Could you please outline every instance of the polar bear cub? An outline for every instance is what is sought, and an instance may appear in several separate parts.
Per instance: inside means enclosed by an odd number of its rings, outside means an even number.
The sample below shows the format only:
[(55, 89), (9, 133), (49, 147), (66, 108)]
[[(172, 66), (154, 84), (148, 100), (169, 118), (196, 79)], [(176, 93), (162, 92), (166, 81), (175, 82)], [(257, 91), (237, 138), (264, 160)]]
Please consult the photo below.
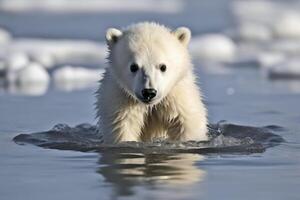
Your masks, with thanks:
[(105, 143), (112, 144), (128, 141), (151, 141), (156, 138), (164, 138), (172, 141), (207, 140), (207, 112), (202, 100), (200, 91), (196, 83), (196, 79), (187, 46), (191, 37), (191, 33), (189, 29), (184, 27), (180, 27), (173, 31), (156, 23), (144, 22), (129, 26), (123, 30), (113, 28), (107, 29), (106, 38), (109, 52), (108, 61), (108, 66), (97, 92), (97, 104), (98, 128), (103, 137)]

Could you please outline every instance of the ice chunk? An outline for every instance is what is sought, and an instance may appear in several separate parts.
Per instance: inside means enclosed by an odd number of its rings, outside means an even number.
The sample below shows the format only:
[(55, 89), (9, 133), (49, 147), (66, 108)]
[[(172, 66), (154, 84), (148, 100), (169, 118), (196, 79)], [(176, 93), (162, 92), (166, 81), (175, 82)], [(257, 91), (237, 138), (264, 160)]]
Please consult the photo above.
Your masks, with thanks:
[(101, 76), (102, 73), (103, 75), (104, 70), (102, 69), (88, 69), (81, 67), (79, 67), (65, 66), (61, 68), (54, 71), (53, 76), (55, 82), (73, 82), (84, 81), (82, 82), (89, 81), (96, 81), (100, 80)]
[(16, 80), (18, 84), (22, 85), (31, 84), (48, 83), (50, 79), (48, 72), (46, 71), (44, 67), (39, 64), (35, 63), (30, 63), (30, 64), (23, 68), (19, 71), (17, 73), (17, 78)]
[(76, 90), (92, 86), (93, 85), (102, 78), (103, 72), (104, 74), (104, 69), (88, 69), (80, 67), (79, 67), (66, 66), (61, 68), (54, 71), (53, 75), (53, 79), (55, 83), (55, 84), (58, 88), (63, 90), (68, 91)]
[(272, 1), (250, 0), (252, 1), (232, 1), (231, 9), (237, 21), (242, 22), (247, 22), (260, 23), (268, 25), (271, 25), (274, 21), (274, 20), (280, 11), (282, 11), (284, 6), (281, 3), (273, 1)]
[(5, 74), (5, 78), (8, 83), (15, 83), (16, 81), (18, 72), (25, 67), (30, 63), (29, 59), (27, 55), (21, 52), (14, 52), (10, 54), (9, 54), (7, 58), (5, 60), (5, 64), (4, 68)]
[(284, 61), (286, 56), (283, 53), (279, 52), (265, 52), (258, 55), (258, 62), (261, 67), (266, 68), (273, 66)]
[(43, 39), (16, 39), (11, 44), (8, 49), (11, 52), (22, 52), (30, 56), (34, 61), (39, 63), (49, 68), (55, 65), (68, 64), (92, 64), (97, 65), (104, 64), (106, 60), (107, 53), (107, 49), (105, 44), (86, 40), (65, 40)]
[(268, 48), (272, 51), (282, 52), (283, 53), (291, 55), (298, 55), (300, 52), (300, 38), (298, 39), (288, 39), (276, 40), (271, 43)]
[(235, 58), (236, 50), (236, 46), (234, 42), (228, 37), (224, 35), (220, 34), (205, 34), (207, 35), (202, 35), (194, 38), (191, 43), (191, 51), (194, 57), (199, 59), (202, 61), (225, 62), (229, 62), (231, 61)]
[(285, 61), (271, 67), (268, 72), (269, 72), (269, 77), (271, 78), (278, 79), (276, 78), (292, 79), (296, 79), (294, 78), (300, 79), (300, 60), (299, 58), (296, 58), (292, 59), (286, 59)]
[(43, 66), (47, 68), (50, 68), (54, 66), (55, 65), (55, 61), (54, 57), (51, 53), (43, 52), (37, 52), (29, 57), (35, 62), (39, 63)]
[(0, 28), (0, 45), (3, 45), (8, 43), (11, 41), (11, 37), (12, 38), (10, 33), (4, 29)]
[(27, 65), (28, 65), (30, 61), (29, 62), (29, 58), (26, 53), (20, 52), (14, 52), (10, 54), (9, 54), (6, 61), (6, 69), (9, 71), (15, 71), (19, 70), (23, 68)]
[(275, 23), (274, 28), (274, 33), (277, 37), (284, 38), (300, 38), (300, 14), (295, 12), (284, 12)]
[(41, 82), (37, 83), (21, 84), (14, 83), (10, 83), (7, 87), (8, 92), (12, 94), (24, 95), (33, 96), (39, 96), (43, 95), (47, 92), (49, 83), (47, 82)]
[(270, 29), (266, 26), (261, 24), (255, 23), (242, 23), (237, 29), (237, 36), (240, 40), (251, 41), (268, 41), (272, 39), (272, 34)]

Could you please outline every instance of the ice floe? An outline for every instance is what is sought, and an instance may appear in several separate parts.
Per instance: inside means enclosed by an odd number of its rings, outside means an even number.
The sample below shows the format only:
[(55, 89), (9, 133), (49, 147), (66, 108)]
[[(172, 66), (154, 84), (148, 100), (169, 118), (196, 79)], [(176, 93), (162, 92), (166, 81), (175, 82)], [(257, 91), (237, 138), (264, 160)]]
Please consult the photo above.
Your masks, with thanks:
[(77, 64), (90, 63), (96, 65), (100, 65), (104, 63), (106, 58), (106, 45), (103, 43), (93, 41), (83, 40), (73, 40), (35, 39), (15, 39), (12, 43), (8, 48), (8, 51), (11, 52), (20, 51), (25, 53), (37, 62), (41, 62), (43, 64), (50, 67), (55, 65), (66, 64), (66, 63)]
[(66, 66), (63, 67), (54, 71), (53, 75), (53, 79), (55, 83), (55, 84), (58, 88), (66, 91), (70, 91), (87, 87), (96, 83), (101, 79), (104, 72), (104, 69), (88, 69), (80, 67)]
[(268, 68), (282, 62), (286, 59), (286, 57), (283, 53), (279, 52), (265, 52), (258, 55), (258, 62), (260, 66), (264, 68)]
[(264, 25), (271, 25), (277, 17), (279, 13), (283, 10), (284, 4), (283, 6), (280, 2), (270, 1), (253, 0), (249, 1), (238, 0), (236, 1), (232, 1), (231, 8), (233, 15), (235, 20), (240, 23), (247, 22), (256, 23), (260, 23)]
[(291, 11), (290, 12), (286, 12), (280, 15), (280, 17), (275, 21), (274, 26), (274, 35), (280, 38), (291, 38), (291, 39), (295, 38), (299, 39), (300, 37), (300, 14), (299, 12), (295, 12)]
[(8, 85), (6, 89), (9, 93), (19, 95), (36, 96), (40, 96), (45, 94), (48, 90), (49, 84), (48, 82), (40, 82), (38, 83), (22, 84), (12, 83)]
[(11, 35), (7, 30), (0, 28), (0, 45), (6, 44), (10, 42), (11, 40)]
[(300, 60), (299, 58), (296, 58), (292, 59), (286, 60), (273, 66), (269, 68), (268, 74), (271, 79), (300, 79)]
[(194, 37), (191, 44), (191, 50), (194, 57), (194, 58), (198, 59), (202, 61), (225, 62), (229, 62), (233, 60), (235, 58), (236, 52), (236, 46), (234, 42), (228, 37), (226, 35), (218, 34), (206, 34), (196, 37)]
[(273, 37), (272, 32), (269, 27), (261, 24), (255, 23), (244, 23), (238, 26), (237, 27), (235, 31), (234, 29), (234, 37), (239, 40), (254, 42), (261, 42), (270, 41), (272, 38)]
[(7, 56), (6, 63), (6, 69), (9, 71), (15, 71), (19, 70), (23, 68), (30, 63), (30, 59), (29, 58), (25, 53), (21, 52), (13, 52)]
[[(105, 43), (85, 40), (35, 39), (20, 38), (16, 39), (9, 37), (9, 43), (0, 44), (0, 78), (2, 82), (4, 81), (8, 91), (12, 93), (17, 93), (29, 95), (40, 95), (47, 91), (48, 86), (51, 79), (54, 81), (56, 87), (67, 91), (89, 87), (100, 79), (104, 71), (103, 67), (105, 66), (107, 52)], [(1, 40), (1, 33), (7, 33), (0, 30), (0, 42), (5, 40)], [(73, 65), (77, 66), (79, 67), (73, 67)]]
[(17, 72), (16, 82), (21, 85), (32, 84), (40, 84), (47, 83), (50, 81), (50, 77), (46, 69), (41, 65), (37, 63), (30, 63), (25, 67), (21, 69)]

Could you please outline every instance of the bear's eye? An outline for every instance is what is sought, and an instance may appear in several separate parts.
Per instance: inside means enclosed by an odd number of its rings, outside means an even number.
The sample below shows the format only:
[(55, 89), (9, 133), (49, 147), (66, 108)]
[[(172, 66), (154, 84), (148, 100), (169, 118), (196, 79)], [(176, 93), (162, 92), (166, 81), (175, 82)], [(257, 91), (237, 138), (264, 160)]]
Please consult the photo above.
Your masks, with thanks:
[(161, 64), (160, 67), (161, 72), (165, 72), (167, 68), (165, 64)]
[(139, 68), (139, 67), (136, 63), (132, 63), (130, 66), (130, 71), (133, 73), (137, 72)]

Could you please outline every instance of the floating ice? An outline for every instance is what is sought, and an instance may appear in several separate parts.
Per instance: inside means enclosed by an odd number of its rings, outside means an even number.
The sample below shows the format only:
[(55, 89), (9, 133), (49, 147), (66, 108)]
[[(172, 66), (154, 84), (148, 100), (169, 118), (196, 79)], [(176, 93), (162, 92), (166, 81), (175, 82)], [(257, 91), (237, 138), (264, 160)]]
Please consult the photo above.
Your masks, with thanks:
[(95, 126), (88, 124), (82, 124), (75, 127), (70, 127), (65, 124), (59, 124), (49, 131), (30, 134), (22, 134), (15, 137), (14, 141), (19, 144), (33, 144), (45, 148), (67, 150), (84, 151), (97, 151), (101, 152), (110, 151), (108, 152), (115, 151), (125, 153), (174, 153), (178, 152), (183, 153), (199, 153), (203, 154), (208, 153), (256, 153), (265, 151), (268, 148), (279, 144), (284, 141), (282, 137), (274, 133), (282, 129), (276, 126), (260, 127), (252, 127), (221, 123), (221, 124), (210, 125), (210, 141), (202, 142), (193, 141), (183, 142), (171, 142), (159, 139), (152, 142), (126, 142), (116, 145), (106, 145), (102, 143), (102, 137), (97, 132)]
[(10, 83), (6, 88), (8, 92), (12, 94), (22, 95), (33, 96), (40, 96), (45, 94), (46, 93), (48, 89), (49, 83), (45, 82), (41, 82), (37, 83), (24, 84)]
[(285, 60), (286, 56), (282, 53), (278, 52), (265, 52), (258, 55), (258, 62), (261, 67), (266, 68), (271, 67), (279, 63), (281, 63)]
[(22, 52), (14, 52), (10, 54), (9, 54), (7, 59), (6, 62), (6, 67), (8, 71), (17, 71), (23, 68), (30, 63), (29, 57), (24, 53)]
[(275, 20), (274, 29), (274, 33), (277, 37), (282, 38), (300, 38), (300, 14), (297, 12), (287, 12), (283, 14), (282, 14), (276, 22)]
[(273, 51), (281, 52), (283, 53), (292, 55), (296, 55), (300, 54), (300, 38), (296, 40), (295, 39), (277, 40), (276, 40), (269, 44), (269, 49)]
[(255, 41), (261, 42), (266, 41), (270, 41), (272, 38), (272, 33), (270, 29), (266, 26), (261, 24), (255, 23), (243, 23), (237, 28), (236, 32), (236, 36), (239, 40), (250, 41), (257, 42)]
[(9, 47), (8, 50), (11, 52), (22, 52), (30, 56), (34, 61), (46, 66), (49, 68), (55, 65), (68, 64), (79, 64), (77, 65), (85, 64), (89, 64), (100, 65), (105, 63), (107, 53), (107, 49), (105, 44), (86, 40), (64, 40), (42, 39), (15, 39)]
[(0, 27), (0, 45), (4, 45), (10, 42), (12, 38), (10, 33), (4, 29), (1, 29)]
[(21, 85), (32, 84), (48, 84), (48, 83), (50, 79), (48, 72), (46, 71), (44, 67), (39, 64), (35, 63), (30, 63), (30, 64), (23, 68), (19, 71), (17, 73), (16, 82)]
[(271, 25), (277, 17), (278, 13), (282, 11), (284, 6), (281, 3), (273, 1), (272, 1), (250, 0), (252, 1), (232, 1), (231, 9), (237, 21), (242, 22), (260, 23), (263, 24), (267, 25)]
[(54, 71), (53, 76), (55, 82), (78, 82), (83, 81), (81, 82), (92, 81), (98, 81), (103, 73), (104, 71), (104, 69), (89, 69), (81, 67), (79, 67), (65, 66)]
[(53, 79), (55, 83), (56, 86), (60, 89), (67, 91), (71, 91), (73, 90), (85, 88), (89, 86), (94, 84), (101, 79), (104, 72), (104, 69), (88, 69), (80, 67), (65, 66), (54, 71), (53, 75)]
[(52, 67), (56, 64), (55, 61), (54, 56), (52, 54), (45, 52), (37, 52), (29, 57), (35, 62), (39, 63), (43, 66), (47, 68), (51, 68)]
[(272, 79), (300, 79), (300, 59), (296, 58), (292, 58), (294, 59), (288, 59), (282, 62), (271, 67), (268, 72), (269, 72), (269, 77)]
[(225, 62), (229, 62), (231, 61), (235, 58), (236, 50), (236, 46), (234, 42), (228, 37), (224, 35), (220, 34), (205, 34), (207, 35), (197, 36), (199, 37), (194, 37), (191, 43), (191, 51), (194, 57), (199, 59), (202, 61)]

